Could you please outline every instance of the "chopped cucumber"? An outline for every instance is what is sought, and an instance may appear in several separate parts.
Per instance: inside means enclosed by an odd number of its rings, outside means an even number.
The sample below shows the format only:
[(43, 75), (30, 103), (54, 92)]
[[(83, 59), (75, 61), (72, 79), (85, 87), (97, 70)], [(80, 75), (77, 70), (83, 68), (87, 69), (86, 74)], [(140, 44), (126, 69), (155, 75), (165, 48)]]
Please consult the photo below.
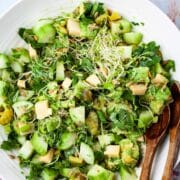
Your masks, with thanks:
[(75, 144), (76, 136), (76, 134), (74, 133), (66, 132), (62, 134), (61, 139), (59, 144), (58, 142), (58, 148), (61, 150), (65, 150), (69, 148)]
[(94, 153), (91, 147), (88, 145), (84, 143), (81, 143), (80, 148), (80, 156), (83, 160), (84, 158), (84, 161), (88, 164), (94, 164), (94, 159), (95, 161), (94, 154)]
[(132, 24), (128, 21), (124, 19), (118, 21), (114, 21), (110, 22), (111, 30), (112, 34), (115, 34), (126, 33), (130, 32), (132, 28)]
[(9, 65), (9, 59), (7, 55), (3, 54), (0, 53), (0, 69), (3, 69), (8, 67)]
[(99, 142), (101, 146), (102, 147), (103, 147), (110, 144), (114, 141), (115, 141), (115, 139), (114, 134), (106, 134), (102, 135), (99, 135), (98, 138)]
[(13, 61), (11, 64), (11, 66), (12, 70), (16, 73), (22, 73), (24, 70), (23, 66), (22, 65), (22, 64), (17, 61)]
[(27, 49), (23, 48), (15, 48), (17, 49), (12, 49), (12, 55), (16, 61), (17, 61), (22, 64), (25, 64), (30, 62), (30, 58), (29, 51)]
[(70, 108), (69, 114), (70, 112), (70, 116), (73, 121), (76, 125), (80, 126), (85, 124), (85, 107), (83, 106), (78, 106), (80, 107)]
[(1, 71), (1, 77), (3, 81), (11, 81), (11, 74), (8, 70), (4, 69)]
[(64, 70), (64, 65), (63, 61), (58, 61), (56, 65), (56, 80), (59, 81), (63, 81), (65, 77), (65, 72), (64, 74), (65, 68)]
[(33, 146), (34, 149), (38, 154), (43, 155), (47, 153), (48, 145), (44, 138), (37, 133), (39, 132), (35, 132), (31, 140), (31, 142)]
[(143, 36), (142, 33), (136, 32), (128, 32), (130, 33), (126, 33), (123, 35), (124, 41), (128, 44), (139, 44), (142, 40)]
[(52, 43), (55, 37), (56, 33), (56, 31), (52, 24), (52, 21), (50, 20), (41, 20), (34, 26), (33, 31), (35, 35), (36, 35), (38, 40), (37, 39), (38, 43)]
[(42, 172), (41, 175), (42, 179), (45, 180), (55, 180), (57, 175), (58, 175), (57, 171), (53, 169), (49, 168), (45, 168)]
[(26, 141), (26, 137), (24, 136), (18, 136), (17, 140), (18, 140), (19, 143), (23, 145)]
[(23, 159), (27, 159), (30, 158), (31, 154), (32, 156), (33, 151), (33, 147), (30, 141), (26, 141), (23, 145), (19, 151), (19, 156), (23, 158)]
[(149, 127), (149, 126), (153, 121), (153, 117), (154, 119), (153, 113), (150, 111), (145, 111), (141, 112), (141, 113), (139, 117), (138, 124), (139, 129), (140, 128), (145, 128)]
[(120, 168), (120, 172), (121, 180), (138, 180), (138, 178), (133, 170), (125, 168), (126, 167), (121, 166)]
[(113, 180), (114, 178), (114, 173), (110, 171), (105, 169), (102, 167), (98, 165), (94, 165), (89, 171), (87, 175), (89, 180)]

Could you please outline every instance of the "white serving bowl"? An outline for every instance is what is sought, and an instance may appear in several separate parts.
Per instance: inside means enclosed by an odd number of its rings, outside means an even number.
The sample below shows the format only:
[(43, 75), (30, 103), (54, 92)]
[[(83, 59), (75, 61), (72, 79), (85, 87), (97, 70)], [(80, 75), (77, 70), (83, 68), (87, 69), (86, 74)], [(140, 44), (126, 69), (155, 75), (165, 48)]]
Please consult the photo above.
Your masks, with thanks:
[[(160, 45), (163, 53), (164, 59), (174, 59), (176, 63), (176, 73), (173, 74), (174, 79), (180, 80), (180, 32), (164, 13), (163, 14), (160, 10), (147, 0), (100, 0), (100, 1), (105, 3), (110, 9), (115, 9), (121, 13), (124, 16), (133, 21), (138, 22), (144, 22), (145, 26), (136, 27), (139, 31), (143, 32), (144, 36), (144, 41), (146, 42), (154, 40)], [(72, 10), (82, 1), (78, 0), (20, 0), (4, 13), (0, 18), (0, 52), (7, 52), (13, 47), (20, 46), (24, 46), (25, 44), (23, 40), (21, 40), (17, 34), (19, 27), (26, 27), (31, 26), (40, 18), (57, 16), (62, 12), (67, 12)], [(17, 162), (15, 160), (11, 160), (7, 154), (12, 154), (0, 150), (0, 179), (7, 180), (22, 180), (26, 178), (22, 174)], [(152, 172), (152, 180), (157, 180), (161, 179), (162, 174), (164, 166), (166, 159), (168, 148), (168, 138), (167, 138), (160, 147), (157, 152), (154, 161)], [(6, 137), (1, 127), (0, 132), (0, 144)]]

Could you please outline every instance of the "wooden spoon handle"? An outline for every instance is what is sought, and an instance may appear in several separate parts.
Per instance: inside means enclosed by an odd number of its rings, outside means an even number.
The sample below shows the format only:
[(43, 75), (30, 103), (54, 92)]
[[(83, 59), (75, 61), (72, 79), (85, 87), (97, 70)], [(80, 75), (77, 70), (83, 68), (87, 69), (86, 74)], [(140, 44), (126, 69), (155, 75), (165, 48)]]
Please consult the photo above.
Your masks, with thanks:
[(148, 180), (150, 179), (150, 175), (152, 164), (156, 149), (156, 146), (153, 146), (153, 142), (152, 141), (152, 145), (148, 144), (147, 144), (146, 148), (146, 152), (144, 158), (144, 160), (141, 172), (140, 180)]
[(177, 131), (170, 133), (170, 141), (169, 145), (168, 156), (166, 161), (166, 165), (165, 166), (163, 175), (162, 180), (169, 180), (171, 179), (174, 165), (177, 158), (178, 153), (180, 144), (180, 128), (178, 129), (175, 130)]

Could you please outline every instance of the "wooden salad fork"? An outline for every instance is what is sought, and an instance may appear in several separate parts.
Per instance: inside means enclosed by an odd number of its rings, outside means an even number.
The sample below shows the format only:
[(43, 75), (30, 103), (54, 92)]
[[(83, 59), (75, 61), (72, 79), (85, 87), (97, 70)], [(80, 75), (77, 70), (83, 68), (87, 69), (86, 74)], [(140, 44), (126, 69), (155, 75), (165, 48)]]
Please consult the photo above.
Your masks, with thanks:
[(162, 180), (169, 180), (172, 178), (173, 172), (173, 168), (175, 164), (177, 158), (180, 145), (180, 84), (177, 82), (175, 82), (172, 87), (171, 90), (174, 101), (170, 106), (171, 114), (171, 121), (169, 129), (169, 140), (170, 138), (169, 145), (168, 156), (166, 162), (163, 175)]
[(145, 135), (146, 139), (146, 150), (143, 162), (142, 169), (140, 177), (140, 180), (148, 180), (150, 179), (150, 175), (152, 164), (156, 149), (157, 149), (158, 145), (164, 138), (168, 127), (170, 122), (170, 110), (169, 106), (166, 106), (163, 111), (163, 112), (159, 117), (159, 118), (158, 122), (152, 125), (147, 131)]

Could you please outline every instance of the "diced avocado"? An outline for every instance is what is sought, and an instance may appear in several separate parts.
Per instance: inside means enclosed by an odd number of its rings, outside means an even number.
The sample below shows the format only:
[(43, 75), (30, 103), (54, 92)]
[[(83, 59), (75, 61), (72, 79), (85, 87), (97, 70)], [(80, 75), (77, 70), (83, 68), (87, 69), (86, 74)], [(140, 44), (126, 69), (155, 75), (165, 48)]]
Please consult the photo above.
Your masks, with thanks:
[(93, 135), (97, 135), (98, 133), (98, 125), (99, 127), (98, 122), (98, 118), (97, 114), (93, 111), (91, 111), (88, 116), (85, 122), (86, 122), (86, 124), (88, 127), (89, 132)]
[(33, 123), (22, 121), (18, 120), (14, 120), (16, 121), (13, 121), (13, 127), (15, 131), (17, 134), (22, 136), (25, 135), (32, 133), (32, 132), (34, 128), (34, 127)]
[(152, 112), (147, 110), (142, 112), (141, 111), (138, 122), (138, 127), (140, 128), (144, 128), (145, 129), (150, 126), (150, 125), (153, 121), (153, 119), (154, 117)]
[(56, 65), (56, 79), (57, 81), (61, 81), (64, 80), (65, 77), (64, 70), (65, 72), (64, 65), (63, 61), (58, 61)]
[(37, 37), (38, 44), (39, 43), (52, 43), (55, 37), (56, 31), (52, 24), (53, 22), (50, 20), (41, 20), (33, 27), (33, 31), (34, 33)]
[(102, 25), (105, 21), (106, 23), (106, 21), (108, 17), (109, 16), (105, 13), (101, 15), (96, 18), (95, 21), (98, 25)]
[(127, 150), (122, 152), (121, 157), (123, 163), (128, 166), (129, 164), (129, 166), (133, 166), (134, 167), (136, 165), (137, 161), (137, 159), (133, 157), (133, 153), (132, 155), (133, 151), (131, 149), (127, 149)]
[(133, 146), (133, 142), (129, 139), (124, 139), (120, 141), (120, 143), (121, 151), (126, 151), (124, 150), (131, 149)]
[(33, 147), (30, 141), (26, 141), (23, 145), (19, 151), (19, 156), (23, 158), (23, 159), (27, 159), (30, 158), (31, 154), (32, 156), (33, 151)]
[(121, 151), (121, 157), (123, 164), (125, 164), (127, 166), (134, 167), (137, 163), (139, 159), (139, 147), (136, 143), (131, 141), (132, 140), (126, 139), (124, 139), (120, 141)]
[(44, 138), (37, 133), (39, 132), (35, 132), (33, 136), (32, 137), (31, 142), (34, 149), (38, 154), (43, 155), (47, 153), (48, 145)]
[(134, 83), (146, 83), (146, 84), (150, 81), (149, 78), (149, 68), (147, 67), (136, 67), (138, 68), (133, 68), (130, 73), (129, 76), (130, 80)]
[(154, 100), (150, 102), (150, 107), (153, 112), (153, 113), (158, 114), (160, 114), (164, 106), (164, 101), (162, 100)]
[(62, 134), (60, 141), (58, 144), (58, 148), (61, 150), (65, 150), (69, 148), (75, 144), (76, 136), (76, 134), (74, 133), (66, 132)]
[(116, 21), (120, 19), (121, 19), (121, 16), (118, 12), (114, 11), (113, 11), (109, 17), (110, 20), (112, 21)]
[(80, 106), (78, 107), (70, 108), (69, 112), (70, 114), (70, 116), (73, 121), (76, 125), (80, 126), (85, 124), (85, 107), (84, 106)]
[(65, 177), (70, 178), (71, 178), (76, 174), (80, 172), (78, 168), (74, 167), (76, 168), (61, 168), (60, 170), (60, 174)]
[(134, 171), (132, 169), (128, 169), (122, 166), (120, 168), (120, 172), (121, 180), (138, 180), (138, 178)]
[(102, 147), (103, 147), (110, 144), (114, 141), (115, 141), (115, 139), (114, 134), (106, 134), (102, 135), (99, 135), (98, 138), (99, 142), (101, 146)]
[(123, 36), (124, 41), (128, 44), (135, 44), (135, 45), (140, 43), (141, 42), (143, 37), (142, 33), (136, 32), (127, 32), (129, 33), (125, 33)]
[(82, 159), (78, 157), (69, 156), (69, 162), (74, 165), (82, 165), (83, 163), (83, 159)]
[(91, 147), (88, 145), (84, 143), (81, 143), (80, 148), (80, 153), (79, 154), (82, 159), (88, 164), (94, 164), (94, 159), (95, 161), (94, 154), (94, 153)]
[(55, 180), (56, 176), (57, 178), (58, 172), (57, 171), (51, 168), (46, 168), (42, 171), (41, 175), (42, 179), (45, 180)]
[(9, 65), (9, 59), (7, 55), (3, 54), (0, 53), (0, 69), (3, 69), (8, 67)]
[(55, 153), (54, 149), (50, 149), (45, 155), (39, 155), (37, 154), (33, 157), (32, 162), (32, 163), (37, 164), (42, 164), (43, 163), (48, 164), (52, 162), (54, 155), (54, 151)]
[(93, 165), (89, 171), (88, 171), (87, 175), (89, 180), (113, 180), (114, 178), (114, 173), (110, 171), (105, 169), (102, 167), (98, 165), (94, 165), (94, 167)]
[(169, 88), (168, 87), (162, 88), (156, 86), (151, 84), (148, 88), (148, 89), (144, 97), (143, 98), (149, 103), (151, 108), (154, 113), (159, 114), (161, 109), (167, 102), (171, 100), (171, 93)]

